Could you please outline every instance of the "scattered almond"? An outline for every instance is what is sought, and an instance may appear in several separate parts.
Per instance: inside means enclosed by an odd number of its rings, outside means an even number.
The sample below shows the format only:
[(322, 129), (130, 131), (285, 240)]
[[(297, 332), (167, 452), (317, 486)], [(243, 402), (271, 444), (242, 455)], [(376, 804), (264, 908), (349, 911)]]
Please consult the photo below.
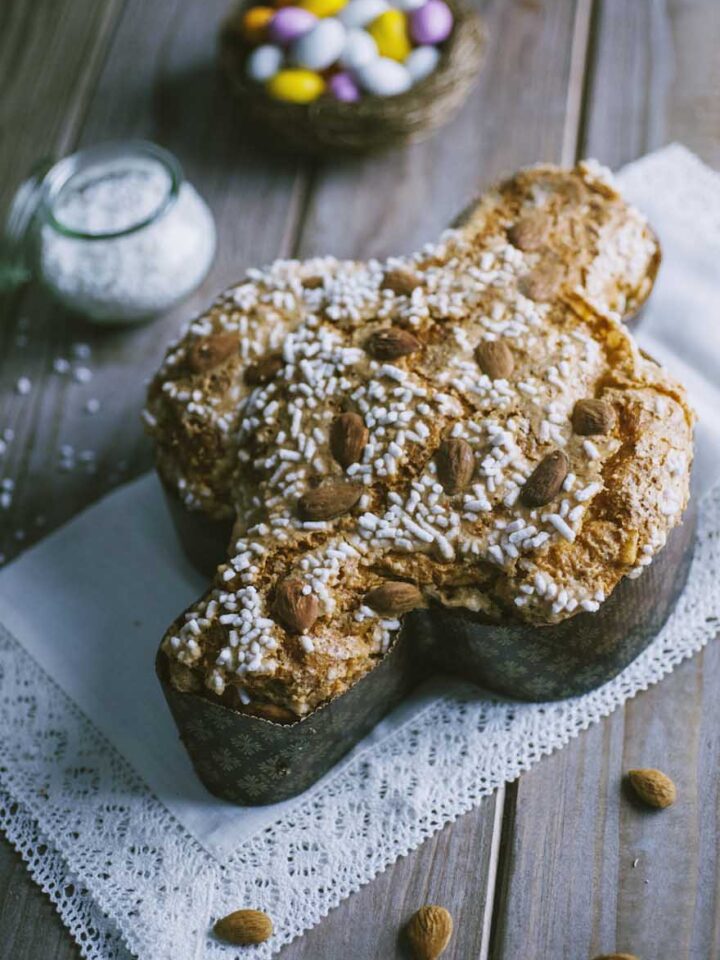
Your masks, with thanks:
[(247, 367), (244, 376), (245, 383), (250, 386), (261, 386), (266, 384), (273, 380), (283, 366), (283, 361), (282, 354), (278, 352), (268, 355)]
[(381, 285), (381, 289), (389, 289), (399, 295), (409, 296), (413, 290), (422, 285), (422, 278), (413, 270), (409, 268), (396, 268), (391, 270), (386, 271), (383, 277)]
[(471, 481), (475, 467), (475, 458), (470, 444), (462, 438), (448, 438), (441, 443), (436, 453), (436, 460), (438, 480), (448, 495), (454, 495), (462, 491)]
[(569, 462), (567, 456), (560, 450), (556, 450), (546, 456), (541, 460), (523, 486), (520, 496), (522, 503), (530, 507), (538, 507), (546, 504), (555, 498), (560, 491), (569, 469)]
[(188, 363), (192, 372), (197, 374), (207, 372), (218, 366), (239, 350), (239, 334), (232, 332), (220, 332), (205, 338), (194, 341), (188, 352)]
[(369, 436), (369, 432), (362, 417), (354, 412), (347, 412), (338, 416), (333, 420), (330, 430), (330, 448), (334, 458), (342, 467), (346, 468), (360, 459)]
[(541, 249), (547, 236), (549, 223), (547, 215), (540, 211), (535, 211), (524, 216), (508, 229), (507, 234), (508, 238), (513, 245), (524, 252), (529, 252)]
[(423, 603), (423, 597), (421, 591), (413, 584), (401, 581), (388, 581), (368, 592), (365, 597), (365, 603), (378, 614), (389, 616), (396, 616), (406, 613), (419, 606)]
[(342, 482), (328, 482), (303, 494), (298, 501), (298, 514), (303, 521), (319, 521), (333, 519), (349, 511), (359, 500), (363, 491), (360, 486)]
[(520, 290), (525, 296), (535, 301), (542, 302), (550, 301), (558, 294), (564, 278), (565, 269), (561, 261), (553, 256), (546, 256), (526, 275), (520, 280)]
[(265, 913), (257, 910), (244, 909), (235, 911), (215, 923), (213, 928), (216, 936), (229, 943), (236, 945), (250, 945), (263, 943), (273, 935), (273, 926), (271, 918)]
[(397, 327), (378, 331), (370, 337), (367, 346), (368, 350), (377, 360), (393, 360), (410, 354), (420, 349), (421, 344), (413, 334), (401, 328)]
[(417, 911), (411, 918), (406, 927), (406, 935), (412, 949), (415, 960), (437, 960), (446, 949), (453, 932), (453, 922), (450, 913), (443, 907), (432, 905), (428, 905)]
[(675, 802), (677, 794), (674, 782), (660, 770), (649, 768), (645, 769), (636, 769), (628, 771), (628, 779), (634, 791), (640, 800), (647, 805), (659, 809), (663, 809), (671, 805)]
[(280, 582), (277, 587), (272, 608), (272, 612), (275, 619), (290, 632), (300, 634), (304, 633), (312, 627), (319, 615), (319, 601), (313, 593), (303, 593), (305, 585), (301, 579), (289, 578)]
[(511, 375), (514, 368), (514, 358), (510, 348), (505, 340), (496, 340), (492, 341), (481, 341), (475, 351), (475, 358), (480, 368), (491, 380), (506, 379)]
[(312, 275), (304, 278), (301, 282), (303, 287), (306, 289), (317, 289), (324, 286), (324, 280), (322, 276), (318, 275)]
[(574, 433), (585, 436), (607, 434), (612, 431), (615, 421), (615, 412), (612, 406), (604, 401), (592, 398), (585, 398), (577, 401), (574, 406), (572, 414), (572, 422)]

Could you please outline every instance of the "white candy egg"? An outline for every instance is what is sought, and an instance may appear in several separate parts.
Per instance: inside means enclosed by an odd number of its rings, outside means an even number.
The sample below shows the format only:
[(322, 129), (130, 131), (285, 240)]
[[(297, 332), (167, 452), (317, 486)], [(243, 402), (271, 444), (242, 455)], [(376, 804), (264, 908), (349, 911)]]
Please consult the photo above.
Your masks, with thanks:
[(406, 92), (412, 85), (411, 77), (407, 69), (401, 64), (389, 58), (381, 57), (371, 61), (357, 71), (357, 78), (361, 85), (368, 93), (378, 96), (394, 96)]
[(404, 64), (415, 84), (425, 78), (435, 71), (438, 65), (440, 58), (440, 53), (437, 47), (429, 45), (417, 47), (411, 51), (404, 63)]
[(352, 0), (339, 12), (338, 17), (347, 28), (362, 27), (368, 24), (389, 9), (389, 4), (384, 0)]
[(346, 70), (355, 71), (378, 57), (377, 45), (373, 37), (363, 29), (354, 28), (347, 31), (346, 43), (340, 59), (341, 64)]
[(291, 46), (291, 58), (297, 64), (310, 70), (321, 71), (329, 67), (337, 61), (344, 49), (346, 40), (346, 30), (342, 23), (335, 18), (328, 17), (319, 20), (315, 26), (307, 33), (298, 38)]
[(275, 75), (282, 65), (283, 53), (279, 47), (267, 43), (254, 49), (248, 58), (246, 68), (248, 76), (257, 82), (265, 82)]
[(411, 12), (423, 6), (426, 2), (426, 0), (393, 0), (392, 4), (394, 8), (398, 9), (404, 12)]

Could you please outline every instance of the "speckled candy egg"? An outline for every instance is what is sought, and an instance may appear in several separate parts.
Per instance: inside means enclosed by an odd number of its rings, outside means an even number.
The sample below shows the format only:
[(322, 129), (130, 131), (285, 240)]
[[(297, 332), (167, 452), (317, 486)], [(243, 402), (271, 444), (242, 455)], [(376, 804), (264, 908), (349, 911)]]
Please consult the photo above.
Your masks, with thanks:
[(404, 64), (410, 75), (414, 83), (416, 83), (424, 79), (436, 70), (440, 59), (440, 53), (436, 46), (420, 46), (413, 49), (406, 59)]
[(286, 69), (280, 71), (268, 81), (266, 89), (271, 96), (277, 99), (295, 103), (304, 104), (315, 100), (325, 91), (325, 83), (322, 77), (313, 71), (300, 69)]
[(282, 49), (274, 45), (266, 44), (254, 49), (248, 58), (246, 66), (246, 70), (249, 77), (257, 82), (264, 83), (276, 74), (281, 68), (283, 57)]
[(311, 30), (317, 22), (317, 17), (309, 11), (296, 7), (284, 7), (276, 12), (269, 25), (268, 32), (269, 38), (275, 43), (281, 46), (287, 46)]
[(365, 26), (374, 20), (380, 15), (390, 8), (386, 0), (350, 0), (350, 2), (342, 9), (338, 15), (338, 19), (348, 28), (361, 27)]
[(331, 77), (328, 84), (329, 91), (334, 98), (343, 102), (357, 102), (361, 95), (360, 90), (351, 74), (344, 72), (339, 72)]
[(415, 43), (420, 45), (440, 43), (447, 39), (453, 29), (453, 15), (446, 3), (441, 0), (428, 0), (423, 6), (413, 12), (410, 17), (410, 34)]
[(373, 37), (364, 30), (359, 28), (354, 28), (347, 31), (345, 46), (340, 57), (340, 63), (345, 69), (353, 71), (357, 70), (379, 56), (377, 46)]
[(346, 6), (348, 0), (300, 0), (298, 6), (311, 12), (319, 18), (331, 17), (335, 15)]
[(346, 38), (346, 30), (340, 21), (334, 18), (326, 18), (316, 22), (313, 28), (293, 43), (290, 51), (292, 60), (299, 65), (308, 69), (320, 71), (325, 70), (338, 60), (345, 46)]
[(405, 92), (411, 87), (412, 81), (409, 73), (403, 65), (390, 58), (381, 57), (368, 63), (357, 72), (358, 80), (366, 92), (373, 95), (386, 97), (398, 95)]
[(380, 56), (403, 62), (410, 52), (411, 48), (407, 30), (407, 21), (404, 13), (398, 10), (391, 9), (383, 13), (370, 24), (367, 29), (369, 34), (375, 39)]

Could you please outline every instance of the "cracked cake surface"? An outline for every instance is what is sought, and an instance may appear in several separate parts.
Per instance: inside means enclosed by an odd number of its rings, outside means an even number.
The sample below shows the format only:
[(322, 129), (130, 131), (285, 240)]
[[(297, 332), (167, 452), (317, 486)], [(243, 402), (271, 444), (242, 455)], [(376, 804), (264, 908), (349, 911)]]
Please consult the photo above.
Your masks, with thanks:
[(411, 257), (361, 263), (321, 259), (279, 262), (264, 270), (253, 270), (214, 304), (169, 351), (150, 389), (146, 422), (156, 440), (159, 474), (185, 505), (213, 519), (236, 518), (228, 555), (208, 593), (173, 626), (162, 642), (176, 687), (206, 691), (241, 709), (264, 703), (300, 717), (360, 679), (388, 650), (407, 610), (436, 603), (476, 611), (492, 621), (551, 625), (582, 611), (597, 612), (622, 578), (639, 576), (680, 520), (689, 495), (693, 418), (682, 387), (639, 349), (621, 320), (647, 297), (659, 259), (657, 243), (645, 220), (619, 197), (607, 175), (590, 163), (568, 171), (542, 166), (522, 172), (481, 198), (459, 226)]

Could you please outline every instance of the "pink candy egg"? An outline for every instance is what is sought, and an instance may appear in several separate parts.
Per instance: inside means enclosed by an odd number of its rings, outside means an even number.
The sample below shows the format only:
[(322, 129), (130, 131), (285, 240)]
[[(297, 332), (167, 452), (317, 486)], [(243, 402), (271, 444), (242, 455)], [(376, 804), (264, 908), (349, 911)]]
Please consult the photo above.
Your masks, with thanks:
[(441, 0), (428, 0), (424, 5), (410, 14), (410, 34), (414, 42), (421, 45), (441, 43), (449, 37), (453, 27), (453, 15), (446, 3)]
[(357, 102), (360, 98), (360, 91), (352, 76), (348, 73), (344, 72), (339, 72), (331, 77), (329, 81), (329, 89), (332, 96), (339, 101), (348, 102)]
[(295, 40), (309, 32), (317, 22), (316, 16), (303, 8), (295, 7), (285, 7), (278, 10), (270, 22), (268, 31), (270, 39), (275, 43), (282, 46), (287, 46)]

